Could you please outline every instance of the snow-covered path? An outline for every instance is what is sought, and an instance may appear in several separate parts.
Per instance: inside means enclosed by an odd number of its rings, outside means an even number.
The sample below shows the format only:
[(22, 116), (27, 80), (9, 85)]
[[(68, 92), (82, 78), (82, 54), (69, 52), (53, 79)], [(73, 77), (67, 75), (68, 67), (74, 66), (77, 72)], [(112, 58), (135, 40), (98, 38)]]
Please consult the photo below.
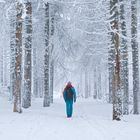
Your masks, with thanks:
[(13, 113), (12, 110), (12, 105), (4, 98), (0, 98), (0, 140), (138, 140), (140, 137), (140, 116), (136, 116), (130, 115), (126, 117), (120, 122), (112, 121), (111, 118), (112, 109), (111, 105), (91, 100), (81, 100), (77, 102), (74, 106), (74, 111), (73, 118), (70, 119), (66, 118), (65, 111), (65, 105), (62, 99), (58, 99), (53, 102), (55, 103), (48, 108), (42, 108), (42, 99), (34, 100), (30, 109), (23, 110), (23, 114)]

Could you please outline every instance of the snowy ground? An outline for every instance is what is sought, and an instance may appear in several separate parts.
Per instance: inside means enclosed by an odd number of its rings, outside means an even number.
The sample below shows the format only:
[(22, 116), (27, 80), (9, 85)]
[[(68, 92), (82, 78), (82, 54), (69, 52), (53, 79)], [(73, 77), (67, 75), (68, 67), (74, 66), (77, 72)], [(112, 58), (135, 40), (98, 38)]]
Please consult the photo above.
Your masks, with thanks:
[(82, 100), (78, 101), (74, 106), (74, 111), (73, 118), (69, 119), (65, 117), (65, 105), (62, 99), (55, 100), (54, 104), (49, 108), (42, 108), (42, 100), (34, 100), (30, 109), (24, 110), (22, 114), (14, 113), (12, 111), (12, 103), (8, 102), (6, 98), (0, 97), (0, 140), (138, 140), (140, 137), (140, 116), (129, 115), (128, 117), (124, 117), (121, 122), (113, 121), (111, 119), (112, 108), (111, 105), (91, 100)]

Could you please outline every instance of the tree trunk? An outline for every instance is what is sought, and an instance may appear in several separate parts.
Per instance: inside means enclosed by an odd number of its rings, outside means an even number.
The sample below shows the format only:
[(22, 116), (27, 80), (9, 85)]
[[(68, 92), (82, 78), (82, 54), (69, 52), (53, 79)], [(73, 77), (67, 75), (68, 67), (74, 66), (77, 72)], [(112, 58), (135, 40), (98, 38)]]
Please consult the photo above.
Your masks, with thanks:
[(88, 75), (87, 68), (85, 68), (85, 98), (88, 98)]
[(132, 113), (136, 114), (139, 114), (140, 112), (140, 95), (139, 91), (140, 93), (139, 88), (139, 58), (138, 60), (139, 55), (138, 50), (137, 35), (137, 0), (132, 0), (131, 3), (131, 15), (132, 13), (131, 17), (132, 21), (131, 19), (131, 35), (132, 35), (131, 39), (132, 53), (133, 69), (133, 106), (134, 112)]
[(15, 27), (16, 29), (15, 25), (16, 27), (15, 22), (16, 22), (15, 19), (16, 17), (14, 16), (16, 16), (14, 12), (14, 10), (12, 10), (12, 12), (10, 16), (11, 20), (10, 18), (10, 88), (9, 86), (10, 90), (10, 95), (9, 100), (12, 100), (14, 93), (14, 88), (15, 74), (15, 42), (16, 44), (15, 39), (15, 30), (16, 32)]
[(1, 53), (1, 86), (2, 88), (4, 84), (3, 83), (4, 79), (3, 81), (3, 72), (4, 74), (3, 69), (3, 64), (4, 66), (3, 62), (4, 64), (4, 59), (3, 55), (4, 51), (4, 48), (2, 48)]
[(33, 49), (33, 70), (32, 68), (33, 72), (33, 75), (32, 73), (33, 77), (33, 93), (35, 97), (39, 97), (38, 86), (38, 81), (39, 81), (37, 73), (38, 72), (37, 69), (37, 50), (35, 46)]
[(115, 51), (115, 57), (114, 68), (113, 83), (114, 81), (113, 88), (113, 120), (121, 120), (121, 118), (120, 118), (122, 114), (122, 105), (121, 88), (120, 65), (120, 48), (119, 44), (120, 40), (119, 35), (119, 16), (118, 9), (117, 4), (118, 6), (118, 0), (112, 0), (110, 1), (111, 7), (111, 13), (112, 19), (111, 24), (111, 28), (113, 32), (112, 40), (114, 45)]
[(22, 113), (20, 112), (22, 112), (21, 107), (21, 78), (22, 80), (21, 76), (22, 78), (21, 71), (22, 55), (22, 9), (23, 7), (21, 6), (23, 5), (18, 2), (17, 3), (17, 7), (16, 11), (17, 9), (16, 22), (16, 57), (15, 61), (16, 59), (15, 66), (15, 80), (14, 95), (14, 107), (13, 111), (16, 112)]
[(101, 67), (99, 63), (98, 68), (98, 80), (97, 78), (98, 82), (98, 99), (101, 99), (102, 97), (102, 91), (101, 88), (102, 90), (101, 84), (101, 80), (102, 82), (101, 77)]
[(23, 91), (22, 106), (25, 108), (27, 108), (31, 106), (31, 85), (32, 81), (31, 77), (32, 73), (32, 59), (31, 61), (32, 55), (31, 56), (32, 52), (32, 48), (31, 50), (32, 44), (32, 6), (31, 2), (28, 2), (25, 4), (26, 10), (25, 27), (25, 40), (24, 53), (25, 51), (24, 58), (24, 86)]
[(53, 55), (54, 47), (53, 39), (54, 35), (54, 13), (51, 13), (50, 20), (51, 20), (50, 25), (51, 23), (50, 27), (50, 31), (51, 41), (51, 49), (50, 54), (51, 52), (50, 56), (51, 54), (50, 67), (50, 96), (51, 100), (50, 98), (52, 104), (53, 102), (53, 97), (54, 83), (54, 59)]
[(52, 104), (53, 102), (53, 87), (54, 83), (53, 85), (54, 79), (54, 61), (51, 61), (50, 68), (50, 96), (51, 100), (50, 98), (51, 102)]
[[(111, 103), (113, 102), (112, 96), (113, 98), (113, 81), (114, 67), (115, 55), (114, 40), (114, 33), (111, 31), (109, 31), (109, 35), (110, 41), (108, 55), (108, 63), (109, 77), (109, 89), (108, 102)], [(112, 7), (113, 9), (113, 3), (114, 2), (110, 1), (110, 14), (111, 16), (113, 12)], [(112, 16), (109, 18), (112, 20), (112, 18), (115, 18)], [(112, 24), (113, 21), (111, 21), (110, 25), (111, 24)]]
[(46, 18), (45, 16), (46, 21), (45, 28), (45, 51), (44, 66), (44, 99), (43, 106), (46, 107), (50, 106), (50, 100), (49, 85), (49, 58), (50, 54), (49, 49), (49, 3), (48, 3), (46, 4), (45, 5), (45, 14)]
[(121, 29), (121, 36), (120, 41), (121, 57), (122, 58), (121, 65), (121, 73), (122, 79), (123, 95), (123, 114), (125, 115), (129, 114), (129, 92), (128, 87), (129, 89), (128, 80), (128, 53), (127, 38), (126, 40), (127, 36), (126, 27), (125, 12), (124, 1), (122, 0), (120, 0), (120, 15), (121, 27), (120, 25)]
[(97, 67), (95, 65), (94, 70), (94, 91), (93, 98), (96, 99), (97, 99)]

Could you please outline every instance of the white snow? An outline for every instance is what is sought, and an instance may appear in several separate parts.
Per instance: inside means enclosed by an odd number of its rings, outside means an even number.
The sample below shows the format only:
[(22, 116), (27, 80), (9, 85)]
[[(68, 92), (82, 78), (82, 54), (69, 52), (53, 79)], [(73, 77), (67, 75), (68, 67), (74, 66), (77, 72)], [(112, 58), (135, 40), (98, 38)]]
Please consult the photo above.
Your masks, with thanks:
[(90, 99), (84, 100), (77, 100), (77, 102), (74, 106), (74, 113), (71, 119), (66, 118), (65, 111), (65, 105), (63, 99), (55, 99), (54, 104), (50, 106), (52, 107), (46, 108), (41, 107), (43, 103), (42, 99), (35, 99), (32, 103), (32, 107), (28, 109), (24, 109), (22, 114), (14, 113), (13, 114), (12, 109), (13, 105), (9, 102), (4, 97), (0, 97), (0, 140), (138, 140), (140, 137), (140, 115), (133, 115), (125, 116), (122, 121), (118, 122), (116, 121), (112, 121), (112, 107), (111, 105)]

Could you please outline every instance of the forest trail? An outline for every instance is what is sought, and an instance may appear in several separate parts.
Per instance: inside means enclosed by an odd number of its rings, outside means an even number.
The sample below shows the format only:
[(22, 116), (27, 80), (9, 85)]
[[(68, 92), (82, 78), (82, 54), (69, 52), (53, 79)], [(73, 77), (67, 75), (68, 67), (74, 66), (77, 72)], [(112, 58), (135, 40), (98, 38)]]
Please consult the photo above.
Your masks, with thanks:
[(112, 106), (108, 104), (98, 101), (94, 101), (91, 99), (84, 100), (84, 99), (77, 100), (76, 104), (74, 104), (74, 112), (72, 118), (67, 118), (65, 114), (65, 104), (63, 99), (55, 99), (53, 104), (48, 108), (42, 108), (42, 99), (35, 99), (32, 103), (32, 107), (28, 109), (24, 109), (22, 114), (14, 113), (12, 111), (12, 104), (4, 98), (0, 97), (0, 140), (58, 140), (120, 140), (118, 139), (136, 140), (135, 137), (136, 135), (136, 138), (140, 137), (140, 126), (136, 125), (139, 122), (140, 116), (133, 116), (131, 115), (124, 119), (120, 122), (112, 121)]

